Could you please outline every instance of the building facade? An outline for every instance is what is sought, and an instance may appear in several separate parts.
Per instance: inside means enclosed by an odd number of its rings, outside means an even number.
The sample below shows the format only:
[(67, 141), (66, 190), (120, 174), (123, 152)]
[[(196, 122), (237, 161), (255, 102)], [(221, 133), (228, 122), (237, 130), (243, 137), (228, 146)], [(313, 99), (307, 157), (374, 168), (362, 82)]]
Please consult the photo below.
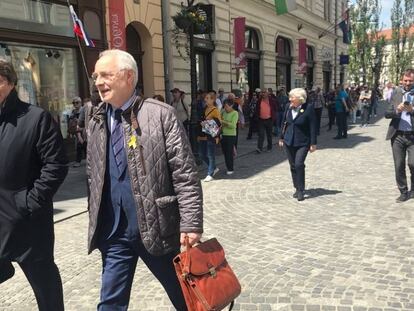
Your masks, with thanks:
[[(346, 67), (339, 65), (339, 55), (347, 53), (347, 45), (342, 43), (342, 31), (338, 29), (335, 35), (335, 25), (341, 21), (343, 15), (347, 8), (347, 0), (297, 0), (297, 9), (279, 17), (275, 11), (274, 0), (240, 0), (236, 1), (216, 0), (202, 2), (213, 6), (213, 13), (214, 33), (210, 35), (196, 35), (195, 46), (197, 65), (197, 84), (199, 89), (215, 89), (222, 87), (227, 91), (237, 88), (247, 91), (259, 87), (286, 88), (319, 86), (326, 90), (334, 87), (335, 83), (345, 82)], [(170, 87), (178, 87), (188, 92), (190, 91), (190, 69), (189, 62), (183, 59), (177, 49), (177, 45), (183, 46), (187, 37), (181, 36), (179, 45), (174, 39), (170, 31), (163, 33), (169, 36), (170, 48), (165, 51), (169, 60), (168, 67)], [(246, 45), (247, 65), (245, 69), (237, 70), (233, 68), (234, 55), (233, 42), (233, 20), (237, 17), (246, 17)], [(306, 73), (298, 73), (298, 39), (307, 39), (307, 68)], [(181, 10), (180, 0), (169, 1), (168, 8), (171, 17)], [(170, 17), (168, 21), (168, 29), (174, 29), (174, 23)]]
[[(104, 16), (104, 10), (101, 0), (70, 0), (71, 4), (88, 29), (90, 36), (96, 44), (96, 48), (83, 48), (85, 62), (83, 61), (77, 41), (74, 36), (71, 18), (68, 7), (67, 1), (57, 0), (44, 1), (18, 0), (2, 0), (0, 4), (0, 56), (12, 62), (17, 72), (18, 78), (17, 88), (19, 96), (22, 100), (41, 107), (51, 112), (56, 121), (60, 124), (63, 137), (68, 139), (66, 114), (72, 110), (72, 97), (81, 95), (88, 96), (89, 83), (88, 78), (99, 51), (105, 47)], [(85, 66), (89, 72), (87, 76)]]
[[(152, 96), (156, 94), (164, 94), (164, 69), (163, 36), (161, 6), (161, 0), (106, 0), (106, 29), (108, 36), (108, 44), (110, 48), (117, 48), (124, 49), (133, 55), (137, 62), (139, 71), (137, 88), (146, 96)], [(124, 11), (117, 15), (123, 6)]]

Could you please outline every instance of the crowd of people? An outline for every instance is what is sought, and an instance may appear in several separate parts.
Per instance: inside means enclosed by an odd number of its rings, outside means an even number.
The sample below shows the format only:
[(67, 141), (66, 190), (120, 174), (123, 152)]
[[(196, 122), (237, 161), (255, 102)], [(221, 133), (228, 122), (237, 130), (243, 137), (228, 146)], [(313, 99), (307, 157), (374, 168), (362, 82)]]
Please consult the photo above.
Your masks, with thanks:
[[(87, 175), (89, 224), (88, 229), (88, 253), (98, 249), (102, 256), (102, 280), (98, 310), (127, 310), (137, 262), (140, 257), (164, 288), (175, 308), (180, 311), (187, 311), (186, 303), (173, 266), (173, 259), (180, 251), (180, 246), (199, 243), (203, 233), (203, 196), (196, 163), (189, 141), (187, 128), (191, 114), (189, 105), (185, 103), (185, 93), (176, 88), (172, 90), (173, 98), (171, 105), (164, 104), (162, 97), (146, 98), (137, 94), (138, 67), (132, 55), (122, 50), (106, 50), (100, 54), (93, 76), (95, 87), (91, 100), (82, 106), (80, 98), (74, 97), (71, 130), (83, 152), (85, 141), (82, 133), (86, 130), (88, 162)], [(3, 152), (0, 160), (0, 283), (12, 278), (15, 272), (12, 261), (19, 264), (33, 289), (40, 311), (64, 311), (62, 283), (59, 270), (54, 261), (53, 197), (68, 173), (68, 160), (59, 126), (48, 112), (39, 107), (21, 101), (16, 92), (17, 75), (11, 63), (0, 59), (0, 140)], [(290, 90), (288, 95), (282, 88), (275, 95), (272, 89), (258, 89), (248, 96), (232, 93), (225, 95), (224, 90), (199, 92), (197, 100), (198, 140), (199, 152), (208, 167), (206, 182), (212, 181), (218, 170), (215, 161), (215, 149), (221, 140), (228, 175), (233, 174), (239, 129), (249, 122), (249, 130), (246, 139), (251, 139), (254, 132), (258, 132), (257, 154), (272, 150), (274, 134), (279, 136), (278, 145), (284, 148), (289, 162), (294, 190), (293, 197), (300, 201), (304, 200), (305, 180), (305, 162), (308, 152), (316, 152), (324, 106), (328, 109), (330, 131), (336, 118), (338, 129), (337, 139), (347, 138), (348, 118), (354, 123), (361, 114), (361, 127), (369, 123), (371, 115), (375, 116), (380, 92), (364, 86), (360, 88), (352, 86), (348, 89), (338, 86), (335, 91), (323, 95), (319, 88), (308, 90), (297, 88)], [(404, 71), (400, 86), (387, 85), (384, 89), (384, 98), (390, 104), (385, 117), (391, 120), (387, 137), (391, 140), (397, 184), (401, 193), (396, 202), (403, 202), (414, 197), (414, 69)], [(407, 181), (406, 167), (407, 157), (411, 176), (411, 186)], [(264, 150), (265, 135), (268, 143)], [(99, 100), (93, 96), (99, 93)]]

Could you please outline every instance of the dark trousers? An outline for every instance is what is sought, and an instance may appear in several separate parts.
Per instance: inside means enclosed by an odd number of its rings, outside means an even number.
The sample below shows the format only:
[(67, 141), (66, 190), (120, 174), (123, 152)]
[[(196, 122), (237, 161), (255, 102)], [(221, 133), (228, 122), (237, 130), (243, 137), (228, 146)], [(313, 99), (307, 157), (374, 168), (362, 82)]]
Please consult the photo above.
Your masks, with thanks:
[(328, 127), (329, 125), (329, 130), (331, 130), (333, 125), (335, 124), (335, 120), (336, 116), (335, 110), (332, 104), (330, 107), (329, 105), (328, 112), (329, 122)]
[(370, 108), (368, 107), (363, 107), (361, 113), (361, 124), (364, 125), (369, 124), (370, 118)]
[(347, 131), (348, 127), (347, 120), (347, 116), (346, 112), (337, 112), (336, 115), (338, 131), (337, 134), (338, 137), (347, 137)]
[(176, 310), (181, 311), (186, 311), (187, 309), (182, 291), (173, 266), (173, 258), (179, 253), (179, 249), (175, 252), (162, 256), (154, 256), (148, 253), (141, 241), (131, 240), (127, 238), (126, 233), (117, 233), (100, 247), (103, 262), (102, 283), (100, 303), (98, 305), (98, 311), (124, 311), (128, 309), (132, 285), (138, 258), (142, 260), (164, 288)]
[(267, 119), (259, 119), (258, 124), (259, 137), (258, 140), (258, 149), (261, 150), (263, 149), (264, 139), (265, 134), (266, 132), (267, 142), (267, 149), (270, 150), (272, 149), (272, 132), (273, 122), (271, 118)]
[(258, 121), (256, 119), (252, 118), (250, 118), (249, 125), (249, 129), (247, 137), (249, 139), (251, 138), (254, 131), (257, 131), (258, 123), (257, 125)]
[(86, 154), (87, 147), (86, 142), (83, 143), (77, 142), (76, 147), (76, 162), (80, 163)]
[(315, 108), (314, 111), (315, 109), (316, 119), (316, 131), (317, 135), (320, 135), (321, 120), (323, 109), (324, 108)]
[(222, 149), (225, 159), (226, 167), (228, 171), (233, 171), (234, 169), (234, 157), (233, 153), (235, 146), (236, 140), (236, 136), (224, 136), (223, 134), (221, 142)]
[(396, 179), (398, 187), (401, 193), (407, 193), (408, 191), (407, 179), (406, 170), (406, 159), (408, 154), (408, 166), (410, 171), (411, 177), (411, 191), (414, 191), (414, 135), (408, 136), (398, 134), (391, 140), (395, 169)]
[(63, 311), (64, 307), (62, 283), (58, 268), (52, 259), (48, 260), (36, 261), (27, 261), (19, 264), (30, 284), (34, 292), (38, 305), (39, 311)]
[(305, 146), (297, 147), (289, 146), (285, 144), (285, 150), (289, 161), (292, 178), (293, 184), (295, 189), (299, 191), (305, 191), (305, 161), (309, 150), (309, 146)]

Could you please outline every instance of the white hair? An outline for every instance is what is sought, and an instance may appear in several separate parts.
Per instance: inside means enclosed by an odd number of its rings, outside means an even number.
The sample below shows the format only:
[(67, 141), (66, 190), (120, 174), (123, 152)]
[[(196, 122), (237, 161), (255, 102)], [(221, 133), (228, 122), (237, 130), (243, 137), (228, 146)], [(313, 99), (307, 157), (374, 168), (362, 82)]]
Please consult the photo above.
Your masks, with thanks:
[(305, 103), (307, 98), (307, 94), (305, 90), (302, 88), (293, 88), (289, 93), (289, 97), (294, 97), (299, 99), (301, 103), (301, 104)]
[(112, 56), (116, 57), (118, 65), (118, 69), (121, 70), (132, 70), (134, 74), (134, 79), (133, 81), (134, 89), (137, 84), (138, 80), (138, 69), (137, 64), (135, 60), (132, 55), (125, 51), (117, 49), (109, 49), (104, 51), (99, 54), (99, 58), (101, 58), (105, 56)]

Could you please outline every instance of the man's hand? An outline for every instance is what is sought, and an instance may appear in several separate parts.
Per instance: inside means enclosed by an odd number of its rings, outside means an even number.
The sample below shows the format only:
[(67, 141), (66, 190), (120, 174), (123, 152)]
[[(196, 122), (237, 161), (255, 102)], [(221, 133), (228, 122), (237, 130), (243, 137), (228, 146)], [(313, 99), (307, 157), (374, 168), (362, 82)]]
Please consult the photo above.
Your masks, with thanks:
[(404, 110), (409, 113), (412, 113), (414, 110), (413, 111), (413, 106), (411, 105), (404, 105)]
[(311, 145), (309, 150), (310, 150), (311, 153), (315, 152), (317, 150), (317, 146), (315, 145)]
[(185, 239), (188, 235), (190, 245), (192, 246), (200, 241), (202, 234), (200, 233), (181, 233), (180, 237), (180, 241), (181, 245), (185, 245)]
[(397, 112), (400, 113), (404, 111), (405, 109), (405, 105), (402, 103), (398, 105), (397, 108)]

